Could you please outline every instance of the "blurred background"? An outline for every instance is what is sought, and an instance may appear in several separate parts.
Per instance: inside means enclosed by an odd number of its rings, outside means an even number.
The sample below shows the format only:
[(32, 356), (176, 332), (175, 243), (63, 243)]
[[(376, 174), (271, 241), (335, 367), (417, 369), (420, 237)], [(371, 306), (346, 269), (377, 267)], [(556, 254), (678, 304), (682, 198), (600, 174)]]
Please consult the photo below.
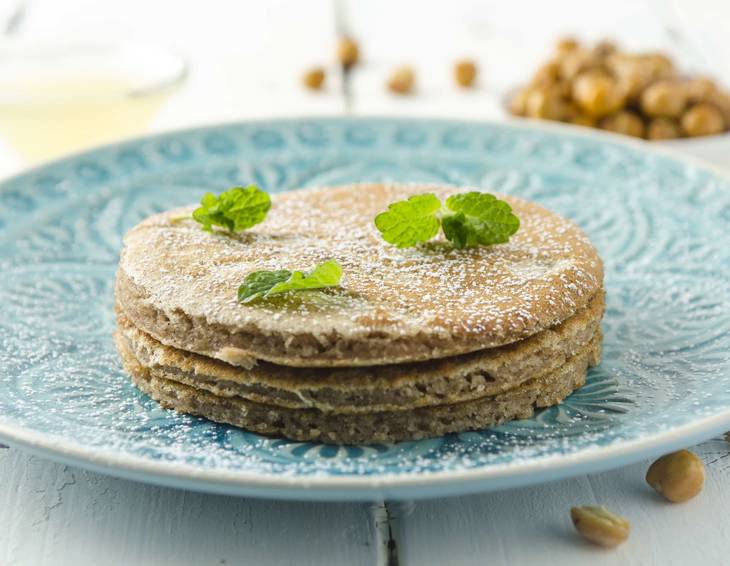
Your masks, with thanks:
[(730, 2), (719, 0), (619, 0), (592, 2), (576, 0), (532, 1), (452, 0), (445, 2), (366, 0), (173, 1), (169, 0), (0, 0), (0, 176), (94, 145), (148, 133), (226, 121), (301, 116), (378, 115), (430, 116), (480, 120), (509, 120), (516, 115), (567, 122), (640, 137), (730, 167), (730, 98), (725, 91), (730, 77)]

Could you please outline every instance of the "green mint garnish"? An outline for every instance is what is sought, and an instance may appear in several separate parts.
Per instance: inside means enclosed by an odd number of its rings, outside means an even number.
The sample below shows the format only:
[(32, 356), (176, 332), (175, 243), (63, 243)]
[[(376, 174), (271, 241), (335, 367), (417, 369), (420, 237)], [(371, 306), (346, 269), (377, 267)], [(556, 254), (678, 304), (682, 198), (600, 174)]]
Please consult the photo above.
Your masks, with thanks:
[(247, 275), (238, 290), (238, 302), (245, 304), (259, 298), (266, 298), (272, 295), (290, 291), (319, 289), (338, 286), (342, 275), (342, 268), (336, 260), (329, 260), (322, 263), (309, 272), (281, 270), (271, 271), (257, 271)]
[(376, 216), (374, 223), (386, 241), (399, 247), (411, 247), (420, 242), (425, 242), (437, 235), (440, 226), (446, 238), (458, 249), (477, 246), (504, 243), (517, 231), (520, 225), (519, 219), (513, 213), (509, 204), (488, 193), (474, 191), (450, 196), (443, 207), (437, 197), (431, 193), (412, 196), (407, 200), (390, 204), (388, 210)]
[(245, 230), (263, 221), (271, 207), (270, 196), (254, 185), (250, 185), (246, 187), (234, 187), (216, 196), (211, 193), (206, 193), (201, 200), (201, 206), (192, 212), (192, 218), (201, 224), (204, 231), (212, 231), (212, 226), (219, 226), (231, 232), (236, 232)]
[(400, 248), (414, 246), (418, 243), (427, 241), (437, 235), (440, 226), (440, 222), (437, 214), (441, 207), (439, 199), (432, 193), (410, 196), (407, 200), (397, 202), (389, 205), (388, 210), (377, 215), (374, 222), (386, 241)]
[(478, 192), (469, 192), (450, 196), (446, 201), (446, 208), (453, 214), (445, 214), (442, 219), (442, 228), (446, 237), (458, 249), (480, 245), (490, 245), (504, 243), (519, 229), (520, 223), (518, 217), (514, 215), (509, 204), (491, 194)]

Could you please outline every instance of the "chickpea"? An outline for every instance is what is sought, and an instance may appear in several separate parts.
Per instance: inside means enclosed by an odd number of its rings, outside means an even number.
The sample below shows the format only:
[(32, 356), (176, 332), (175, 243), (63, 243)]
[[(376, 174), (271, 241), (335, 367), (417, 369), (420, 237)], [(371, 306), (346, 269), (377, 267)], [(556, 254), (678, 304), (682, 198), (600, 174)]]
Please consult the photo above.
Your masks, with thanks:
[(560, 60), (560, 77), (566, 80), (573, 80), (581, 73), (589, 70), (599, 68), (601, 64), (599, 60), (589, 51), (579, 49), (566, 53)]
[(477, 76), (477, 66), (472, 60), (461, 60), (456, 63), (454, 67), (454, 77), (458, 85), (465, 88), (468, 88), (472, 86)]
[(395, 70), (388, 81), (387, 86), (390, 91), (396, 94), (403, 95), (409, 94), (412, 92), (415, 82), (415, 74), (412, 68), (408, 67), (402, 67)]
[(667, 78), (675, 76), (676, 72), (673, 62), (668, 56), (660, 53), (643, 55), (641, 59), (651, 73), (653, 78)]
[(724, 123), (726, 128), (730, 128), (730, 93), (725, 92), (718, 89), (710, 95), (708, 102), (710, 102), (719, 110), (723, 117)]
[(595, 118), (583, 113), (579, 113), (572, 117), (569, 121), (571, 124), (587, 127), (595, 127), (596, 123)]
[(322, 87), (326, 77), (325, 70), (320, 67), (314, 67), (303, 74), (302, 81), (304, 86), (312, 90), (320, 90)]
[(680, 122), (682, 129), (686, 135), (691, 137), (717, 134), (723, 132), (725, 126), (722, 114), (715, 106), (704, 103), (700, 103), (691, 107), (681, 118)]
[(628, 538), (631, 524), (625, 519), (611, 513), (604, 507), (583, 506), (571, 508), (571, 519), (578, 533), (587, 540), (594, 543), (608, 548), (617, 546)]
[(564, 107), (563, 120), (571, 124), (583, 126), (594, 127), (597, 121), (593, 117), (586, 114), (572, 102), (566, 102)]
[(597, 57), (603, 59), (616, 52), (617, 48), (616, 44), (608, 40), (602, 40), (596, 44), (593, 48), (593, 54)]
[(649, 468), (646, 475), (646, 482), (668, 500), (672, 502), (683, 502), (696, 496), (703, 488), (705, 472), (703, 463), (695, 454), (687, 450), (681, 450), (658, 458)]
[(627, 100), (636, 101), (639, 97), (649, 81), (647, 76), (638, 71), (632, 71), (618, 76), (617, 82), (619, 88)]
[(579, 44), (576, 38), (571, 36), (565, 36), (558, 39), (555, 44), (555, 50), (560, 53), (563, 53), (578, 50)]
[(525, 116), (527, 112), (526, 107), (527, 99), (531, 91), (531, 89), (527, 87), (523, 87), (515, 92), (510, 98), (508, 104), (509, 111), (514, 115), (521, 116)]
[(605, 73), (599, 72), (587, 72), (578, 76), (572, 84), (572, 95), (574, 100), (583, 111), (591, 116), (600, 117), (616, 111), (625, 103), (625, 97), (612, 77)]
[(667, 118), (659, 117), (660, 118), (655, 118), (650, 121), (647, 128), (647, 138), (651, 140), (660, 140), (673, 139), (681, 137), (681, 130), (678, 123), (675, 120)]
[(719, 90), (716, 85), (712, 80), (705, 78), (696, 78), (688, 80), (683, 83), (687, 96), (690, 102), (711, 102), (714, 94)]
[(666, 60), (652, 55), (632, 55), (621, 53), (614, 53), (606, 58), (606, 64), (611, 71), (618, 79), (627, 97), (632, 100), (638, 97), (649, 84), (659, 79), (673, 76), (673, 68), (666, 67)]
[(565, 103), (559, 91), (553, 88), (546, 89), (535, 89), (530, 91), (526, 99), (525, 104), (526, 116), (534, 118), (539, 118), (553, 120), (562, 120), (565, 112)]
[(550, 61), (540, 66), (534, 74), (530, 83), (536, 86), (546, 86), (554, 83), (558, 81), (560, 77), (560, 64), (555, 61)]
[(338, 60), (344, 67), (349, 68), (358, 62), (359, 58), (359, 46), (353, 39), (347, 36), (341, 36), (338, 42), (337, 51)]
[(600, 124), (600, 128), (610, 131), (634, 137), (643, 137), (645, 133), (645, 126), (640, 116), (634, 112), (626, 110), (621, 110), (604, 118)]
[(642, 111), (649, 116), (654, 117), (662, 116), (673, 118), (679, 117), (684, 111), (687, 103), (686, 94), (680, 83), (669, 81), (657, 81), (647, 87), (641, 95), (640, 102)]

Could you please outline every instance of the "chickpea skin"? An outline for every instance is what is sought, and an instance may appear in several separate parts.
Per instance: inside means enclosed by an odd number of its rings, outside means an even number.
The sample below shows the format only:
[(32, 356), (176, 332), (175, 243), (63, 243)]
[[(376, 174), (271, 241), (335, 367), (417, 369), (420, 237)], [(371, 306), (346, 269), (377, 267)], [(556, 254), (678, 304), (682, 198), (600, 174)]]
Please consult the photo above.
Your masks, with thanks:
[(558, 81), (560, 77), (560, 64), (554, 61), (550, 61), (540, 66), (534, 74), (531, 81), (531, 84), (537, 86), (547, 86)]
[(537, 89), (530, 91), (526, 99), (525, 104), (526, 116), (534, 118), (539, 118), (553, 120), (563, 120), (565, 109), (565, 103), (559, 91), (553, 88), (548, 89)]
[(696, 496), (703, 488), (705, 475), (703, 463), (695, 454), (687, 450), (681, 450), (658, 458), (649, 468), (646, 475), (646, 482), (668, 500), (672, 502), (684, 502)]
[(622, 110), (608, 116), (601, 121), (600, 128), (617, 133), (635, 137), (644, 137), (645, 131), (644, 123), (639, 115), (631, 111), (626, 110)]
[(647, 127), (647, 138), (650, 140), (660, 140), (675, 139), (681, 137), (681, 130), (678, 123), (674, 120), (669, 118), (658, 117), (651, 120)]
[(584, 506), (571, 508), (571, 519), (577, 532), (585, 539), (595, 544), (608, 548), (617, 546), (628, 538), (631, 524), (626, 520), (609, 512), (605, 507)]
[(410, 94), (414, 88), (415, 80), (415, 74), (412, 68), (408, 67), (402, 67), (395, 70), (388, 81), (387, 86), (390, 91), (396, 94), (403, 95)]
[(725, 126), (722, 114), (715, 106), (704, 103), (700, 103), (691, 107), (681, 118), (680, 122), (682, 129), (686, 135), (692, 137), (709, 135), (721, 133)]
[(695, 78), (693, 79), (689, 79), (683, 84), (689, 101), (694, 102), (712, 102), (712, 98), (719, 90), (716, 85), (712, 80), (705, 78)]
[(454, 77), (456, 82), (460, 87), (469, 88), (473, 86), (477, 75), (477, 66), (472, 60), (462, 60), (461, 61), (457, 61), (454, 67)]
[(614, 78), (603, 72), (586, 72), (578, 76), (573, 83), (572, 88), (573, 99), (584, 112), (595, 117), (604, 116), (620, 109), (624, 103), (625, 99)]
[(337, 55), (338, 59), (343, 66), (347, 68), (351, 67), (359, 61), (359, 46), (353, 39), (347, 36), (343, 36), (338, 40), (337, 51)]
[(527, 112), (526, 107), (527, 100), (531, 91), (530, 87), (523, 87), (516, 91), (510, 98), (508, 102), (508, 109), (513, 115), (520, 116), (525, 116)]
[(325, 70), (320, 67), (315, 67), (310, 69), (303, 75), (302, 80), (305, 87), (312, 90), (320, 90), (322, 87), (326, 77)]
[(555, 44), (555, 50), (560, 53), (575, 51), (580, 46), (576, 38), (571, 36), (565, 36), (558, 39)]
[(686, 107), (687, 101), (685, 89), (679, 83), (671, 81), (657, 81), (646, 88), (643, 92), (640, 99), (641, 110), (647, 115), (653, 117), (664, 116), (662, 117), (676, 118), (682, 115)]

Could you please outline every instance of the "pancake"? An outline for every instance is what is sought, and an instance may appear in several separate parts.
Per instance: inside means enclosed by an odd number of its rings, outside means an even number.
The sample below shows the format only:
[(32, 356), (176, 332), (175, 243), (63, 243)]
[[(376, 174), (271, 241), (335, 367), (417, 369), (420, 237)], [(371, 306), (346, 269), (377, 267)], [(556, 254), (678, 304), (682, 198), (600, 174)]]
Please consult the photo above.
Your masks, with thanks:
[(600, 333), (555, 371), (531, 380), (499, 394), (477, 398), (469, 401), (417, 408), (409, 411), (385, 411), (345, 414), (326, 413), (315, 409), (293, 409), (254, 402), (237, 396), (221, 396), (179, 382), (175, 373), (159, 366), (150, 368), (141, 365), (119, 332), (116, 336), (124, 367), (137, 387), (167, 408), (238, 426), (257, 433), (296, 440), (346, 444), (367, 444), (416, 439), (489, 427), (511, 419), (529, 418), (537, 408), (556, 404), (585, 382), (587, 367), (597, 364), (600, 356)]
[(139, 364), (150, 370), (157, 370), (168, 379), (209, 392), (219, 397), (238, 397), (254, 402), (294, 409), (314, 408), (325, 413), (354, 413), (407, 410), (419, 407), (459, 402), (496, 394), (556, 370), (597, 337), (604, 308), (603, 293), (598, 293), (587, 306), (559, 325), (513, 344), (438, 360), (381, 366), (338, 368), (295, 368), (262, 362), (249, 369), (233, 366), (224, 362), (166, 346), (137, 328), (120, 312), (118, 316), (119, 337)]
[[(117, 306), (130, 323), (164, 345), (250, 368), (259, 360), (287, 366), (311, 367), (370, 366), (445, 358), (520, 341), (567, 320), (589, 304), (602, 289), (603, 267), (596, 251), (577, 225), (536, 205), (514, 197), (506, 197), (522, 226), (507, 244), (457, 250), (441, 239), (412, 249), (399, 249), (383, 241), (372, 220), (391, 203), (428, 190), (443, 198), (465, 188), (373, 184), (330, 189), (296, 191), (272, 196), (273, 206), (264, 222), (236, 236), (205, 233), (193, 220), (171, 221), (171, 217), (194, 210), (190, 207), (155, 215), (132, 229), (125, 238), (116, 285)], [(344, 275), (341, 287), (324, 291), (295, 293), (245, 305), (237, 304), (237, 288), (249, 272), (265, 269), (308, 269), (332, 257), (342, 263)]]

